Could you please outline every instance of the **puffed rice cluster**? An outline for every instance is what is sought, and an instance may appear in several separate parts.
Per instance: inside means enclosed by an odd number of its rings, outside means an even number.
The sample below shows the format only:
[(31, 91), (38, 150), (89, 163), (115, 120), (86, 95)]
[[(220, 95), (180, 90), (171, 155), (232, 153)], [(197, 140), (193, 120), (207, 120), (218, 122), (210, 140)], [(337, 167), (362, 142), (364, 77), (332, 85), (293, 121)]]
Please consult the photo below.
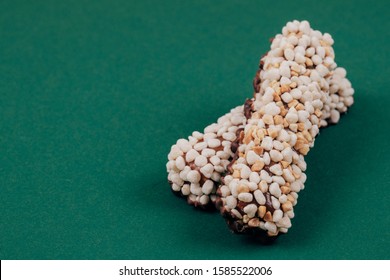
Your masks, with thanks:
[(188, 203), (200, 208), (209, 208), (218, 207), (231, 230), (237, 233), (245, 233), (274, 238), (282, 233), (286, 233), (291, 226), (291, 220), (294, 216), (293, 207), (297, 204), (298, 192), (304, 188), (306, 164), (304, 158), (314, 144), (314, 139), (319, 134), (319, 129), (338, 122), (341, 114), (346, 112), (353, 103), (354, 92), (343, 68), (337, 66), (334, 60), (333, 39), (329, 34), (312, 29), (307, 21), (300, 22), (295, 20), (283, 27), (282, 34), (277, 34), (272, 41), (270, 50), (261, 58), (259, 69), (254, 78), (254, 97), (246, 101), (244, 105), (235, 108), (204, 129), (203, 133), (196, 131), (186, 139), (180, 139), (172, 146), (167, 163), (168, 179), (174, 192), (187, 198)]

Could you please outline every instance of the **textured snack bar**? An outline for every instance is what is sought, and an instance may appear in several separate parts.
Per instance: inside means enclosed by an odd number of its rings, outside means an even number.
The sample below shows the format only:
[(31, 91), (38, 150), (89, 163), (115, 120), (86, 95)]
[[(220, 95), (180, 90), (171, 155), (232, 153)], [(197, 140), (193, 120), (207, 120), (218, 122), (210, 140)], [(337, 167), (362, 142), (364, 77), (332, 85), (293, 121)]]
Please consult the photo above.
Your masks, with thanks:
[[(176, 145), (172, 146), (167, 165), (168, 177), (174, 192), (186, 197), (189, 203), (199, 207), (206, 208), (210, 207), (215, 200), (215, 191), (220, 183), (220, 176), (225, 173), (239, 143), (235, 141), (239, 132), (243, 129), (252, 113), (258, 109), (252, 107), (253, 99), (242, 106), (238, 106), (222, 117), (215, 123), (207, 127), (203, 133), (195, 132), (188, 139), (179, 139)], [(333, 71), (330, 71), (320, 83), (320, 89), (330, 93), (323, 96), (324, 105), (321, 109), (320, 126), (324, 127), (329, 123), (338, 123), (340, 113), (346, 112), (347, 107), (352, 104), (353, 100), (351, 96), (353, 92), (350, 82), (345, 78), (346, 72), (343, 68), (337, 68)], [(254, 80), (255, 97), (258, 101), (266, 92), (266, 98), (270, 99), (270, 91), (261, 90), (261, 77), (263, 73), (264, 62), (270, 62), (275, 48), (271, 47), (271, 51), (261, 60), (260, 67)], [(319, 62), (314, 46), (306, 48), (305, 59), (305, 65), (307, 69), (313, 69), (314, 64), (306, 58), (313, 58), (317, 65), (336, 66), (332, 59), (326, 57)], [(282, 65), (280, 72), (288, 79), (295, 75), (299, 65), (295, 64), (289, 69), (284, 66), (291, 64), (291, 54), (287, 51), (286, 56), (278, 57), (277, 63)], [(312, 40), (319, 32), (311, 30), (303, 21), (309, 35), (291, 40), (291, 32), (277, 35), (272, 42), (273, 46), (279, 42), (294, 42), (301, 39)], [(294, 91), (285, 93), (280, 97), (287, 101), (292, 99), (291, 95), (297, 96), (300, 92)], [(318, 52), (322, 55), (325, 49), (318, 48)], [(333, 55), (333, 49), (329, 48), (327, 52)], [(331, 38), (324, 36), (331, 42)], [(299, 47), (297, 51), (302, 51)], [(316, 44), (316, 38), (313, 43)]]
[[(314, 140), (319, 132), (319, 128), (327, 125), (328, 121), (335, 123), (339, 120), (339, 112), (344, 112), (353, 102), (353, 90), (345, 79), (345, 71), (341, 69), (336, 71), (332, 46), (333, 41), (329, 34), (312, 30), (307, 22), (290, 22), (283, 29), (282, 34), (276, 36), (272, 42), (271, 49), (261, 60), (261, 70), (258, 75), (259, 82), (255, 82), (257, 93), (254, 101), (251, 106), (253, 113), (236, 141), (237, 151), (217, 192), (217, 203), (229, 226), (234, 232), (252, 234), (272, 238), (288, 231), (291, 226), (291, 220), (294, 216), (294, 207), (297, 203), (298, 192), (304, 188), (306, 164), (304, 158), (314, 144)], [(343, 81), (341, 85), (329, 85), (332, 76), (336, 76), (335, 82)], [(337, 93), (330, 95), (336, 88), (340, 89)]]

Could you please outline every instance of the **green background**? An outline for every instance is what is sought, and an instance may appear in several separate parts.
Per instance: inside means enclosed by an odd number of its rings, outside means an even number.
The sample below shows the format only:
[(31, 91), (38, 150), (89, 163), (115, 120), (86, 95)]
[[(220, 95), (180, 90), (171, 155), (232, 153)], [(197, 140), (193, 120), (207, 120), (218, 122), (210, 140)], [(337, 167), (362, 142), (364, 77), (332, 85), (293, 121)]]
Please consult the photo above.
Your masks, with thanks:
[[(0, 259), (389, 259), (390, 238), (389, 199), (390, 188), (389, 61), (389, 10), (384, 1), (127, 1), (0, 1)], [(355, 90), (355, 104), (339, 124), (322, 131), (307, 159), (308, 164), (306, 189), (300, 194), (292, 229), (272, 246), (265, 246), (231, 233), (218, 213), (206, 213), (192, 208), (170, 192), (165, 166), (170, 147), (176, 140), (204, 127), (252, 94), (252, 81), (260, 56), (269, 49), (269, 38), (280, 32), (283, 25), (292, 19), (308, 19), (315, 29), (330, 33), (335, 40), (336, 62), (347, 69)]]

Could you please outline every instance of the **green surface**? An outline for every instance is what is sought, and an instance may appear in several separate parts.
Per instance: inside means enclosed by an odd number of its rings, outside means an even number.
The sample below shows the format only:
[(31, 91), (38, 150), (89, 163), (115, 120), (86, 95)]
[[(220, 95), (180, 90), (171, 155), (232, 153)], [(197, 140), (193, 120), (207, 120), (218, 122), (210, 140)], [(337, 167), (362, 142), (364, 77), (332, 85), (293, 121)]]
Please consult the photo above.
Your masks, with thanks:
[[(322, 1), (193, 1), (0, 1), (0, 259), (389, 259), (390, 235), (389, 200), (390, 196), (389, 101), (389, 6), (383, 1)], [(268, 39), (278, 33), (286, 22), (293, 19), (308, 19), (314, 28), (330, 33), (335, 38), (336, 63), (346, 68), (355, 89), (355, 104), (339, 124), (322, 131), (307, 159), (308, 164), (306, 189), (301, 192), (292, 229), (272, 246), (263, 246), (231, 233), (218, 213), (205, 213), (189, 207), (184, 201), (171, 194), (166, 178), (165, 162), (170, 147), (179, 137), (185, 137), (194, 130), (200, 130), (252, 94), (251, 84), (260, 56), (270, 48)]]

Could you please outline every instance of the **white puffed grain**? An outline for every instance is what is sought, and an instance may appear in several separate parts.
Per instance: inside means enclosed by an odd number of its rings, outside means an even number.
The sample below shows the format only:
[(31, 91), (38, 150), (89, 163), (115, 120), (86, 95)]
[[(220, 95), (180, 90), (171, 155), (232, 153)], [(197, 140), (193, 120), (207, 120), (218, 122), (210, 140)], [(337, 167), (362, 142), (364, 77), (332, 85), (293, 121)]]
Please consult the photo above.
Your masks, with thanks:
[(290, 184), (290, 189), (295, 192), (299, 192), (301, 190), (301, 186), (300, 181), (295, 181)]
[(291, 102), (293, 99), (292, 95), (288, 92), (286, 92), (282, 94), (281, 97), (284, 102), (287, 103)]
[(225, 168), (223, 166), (217, 165), (215, 167), (214, 165), (214, 170), (217, 172), (221, 173), (225, 171)]
[(311, 57), (314, 55), (316, 50), (314, 49), (316, 48), (310, 47), (306, 49), (305, 55), (310, 58)]
[(278, 198), (281, 196), (281, 191), (279, 187), (279, 184), (275, 182), (273, 182), (269, 187), (269, 192), (273, 195)]
[(210, 180), (206, 180), (202, 187), (202, 192), (207, 195), (211, 193), (213, 189), (214, 186), (214, 182)]
[(242, 165), (241, 170), (241, 178), (246, 179), (248, 179), (251, 173), (251, 172), (250, 168), (246, 165)]
[(235, 208), (237, 205), (237, 199), (230, 195), (231, 196), (227, 196), (226, 199), (226, 206), (231, 209)]
[(255, 192), (254, 190), (254, 195), (255, 199), (259, 205), (265, 205), (266, 201), (266, 199), (262, 191), (260, 190), (256, 190)]
[(250, 205), (245, 206), (243, 210), (247, 214), (249, 218), (253, 218), (254, 217), (256, 213), (258, 208), (257, 207), (255, 204), (248, 204)]
[(236, 137), (235, 133), (230, 132), (226, 132), (222, 134), (222, 137), (227, 140), (232, 142), (233, 141), (237, 138)]
[(181, 189), (182, 194), (186, 196), (190, 194), (190, 185), (188, 184), (184, 184)]
[[(230, 156), (230, 154), (223, 151), (218, 151), (216, 154), (219, 158), (224, 159), (228, 159)], [(215, 152), (213, 149), (214, 153), (215, 155)]]
[(279, 80), (280, 76), (280, 74), (279, 69), (275, 68), (273, 68), (269, 70), (264, 73), (264, 78), (270, 80), (270, 81), (275, 80)]
[(206, 205), (210, 200), (210, 197), (207, 195), (202, 195), (199, 200), (199, 201), (202, 205)]
[(190, 143), (189, 144), (188, 140), (184, 139), (179, 139), (177, 142), (177, 146), (185, 153), (189, 151), (189, 150), (193, 148), (192, 147)]
[(268, 114), (274, 116), (279, 114), (280, 112), (280, 108), (274, 103), (276, 102), (271, 102), (264, 106), (264, 110), (265, 114)]
[(279, 198), (279, 202), (282, 204), (286, 202), (287, 202), (287, 196), (284, 194), (282, 194)]
[(199, 167), (202, 167), (207, 164), (208, 161), (206, 157), (202, 155), (200, 155), (196, 157), (195, 160), (195, 165)]
[(241, 201), (249, 203), (250, 202), (253, 200), (253, 195), (251, 193), (247, 193), (243, 192), (238, 194), (238, 199)]
[(277, 162), (281, 161), (283, 158), (283, 156), (279, 151), (275, 150), (271, 150), (269, 153), (272, 160), (272, 161)]
[(282, 142), (288, 142), (290, 139), (290, 137), (288, 133), (285, 129), (282, 129), (279, 133), (279, 135), (277, 139)]
[(294, 89), (292, 89), (290, 93), (293, 98), (298, 100), (299, 99), (302, 97), (302, 91), (300, 89), (296, 88)]
[(213, 156), (210, 158), (210, 162), (215, 166), (220, 164), (221, 161), (219, 157), (215, 155), (216, 156)]
[(303, 110), (299, 110), (298, 113), (298, 121), (303, 123), (308, 119), (309, 115), (309, 113), (307, 111)]
[(283, 211), (282, 211), (278, 209), (279, 210), (275, 210), (273, 214), (273, 220), (275, 223), (280, 221), (283, 217), (283, 213), (284, 215)]
[(188, 137), (189, 141), (189, 144), (190, 142), (191, 146), (195, 145), (198, 141), (198, 139), (194, 137), (190, 136)]
[(267, 87), (265, 90), (265, 92), (263, 96), (262, 101), (265, 104), (267, 104), (273, 100), (273, 97), (274, 89), (270, 87)]
[(185, 161), (183, 157), (182, 156), (178, 156), (180, 157), (176, 158), (175, 163), (176, 166), (180, 171), (184, 169), (185, 167)]
[(332, 123), (337, 123), (339, 121), (340, 117), (340, 113), (336, 110), (331, 110), (331, 116), (330, 118)]
[(269, 165), (271, 160), (268, 152), (264, 152), (263, 157), (263, 161), (265, 165)]
[(282, 169), (280, 165), (281, 164), (275, 164), (270, 167), (269, 168), (269, 169), (273, 174), (278, 175), (282, 175), (283, 173)]
[(206, 148), (207, 148), (207, 143), (205, 142), (198, 142), (198, 143), (194, 145), (194, 149), (197, 151), (200, 151)]
[(217, 124), (212, 124), (214, 125), (208, 126), (210, 127), (208, 128), (213, 127), (211, 131), (206, 133), (206, 129), (205, 128), (205, 133), (203, 137), (205, 142), (206, 142), (211, 139), (214, 139), (218, 136), (212, 131), (216, 130), (216, 128)]
[(180, 191), (180, 187), (181, 189), (180, 185), (178, 185), (174, 183), (172, 185), (172, 190), (177, 192)]
[(279, 221), (278, 221), (276, 225), (280, 227), (287, 228), (287, 229), (291, 227), (291, 221), (289, 217), (287, 216), (282, 217)]
[(295, 53), (295, 57), (294, 59), (297, 63), (301, 64), (305, 63), (306, 59), (305, 56), (300, 53)]
[(279, 151), (282, 151), (284, 149), (284, 145), (279, 141), (278, 140), (274, 140), (273, 143), (273, 148)]
[(219, 147), (221, 145), (221, 141), (218, 139), (211, 139), (207, 140), (208, 147), (213, 148)]
[(213, 181), (218, 182), (220, 181), (221, 175), (220, 173), (214, 171), (211, 176), (212, 177), (210, 177)]
[(286, 183), (283, 177), (281, 176), (272, 176), (273, 183), (274, 182), (275, 182), (279, 184), (281, 186), (285, 184)]
[(239, 211), (235, 209), (231, 209), (231, 213), (238, 219), (242, 219), (243, 218)]
[[(216, 151), (214, 149), (206, 148), (202, 150), (201, 155), (207, 158), (214, 156), (216, 153)], [(219, 157), (221, 158), (220, 155)]]
[(271, 197), (272, 205), (275, 210), (280, 208), (280, 203), (278, 199), (273, 196)]
[(252, 165), (257, 161), (261, 159), (259, 155), (258, 155), (252, 150), (251, 150), (247, 152), (246, 156), (246, 160), (249, 165)]
[(183, 185), (184, 181), (180, 176), (178, 173), (174, 173), (176, 174), (172, 174), (171, 179), (171, 180), (173, 183), (178, 185), (181, 186)]
[(268, 184), (265, 180), (261, 180), (258, 186), (261, 191), (261, 192), (266, 193), (268, 190)]
[(249, 181), (254, 183), (257, 184), (260, 182), (260, 176), (258, 172), (251, 172), (249, 179)]
[(190, 188), (191, 193), (198, 196), (202, 195), (202, 190), (199, 184), (197, 183), (191, 183)]
[(237, 125), (242, 124), (245, 119), (243, 116), (238, 115), (234, 115), (231, 119), (231, 121), (233, 125)]
[(249, 190), (253, 192), (254, 191), (258, 189), (258, 187), (257, 183), (253, 182), (248, 182)]
[(268, 172), (264, 170), (261, 170), (260, 172), (260, 176), (261, 180), (263, 180), (267, 182), (267, 183), (271, 183), (272, 181), (272, 179)]
[(221, 196), (224, 197), (226, 197), (232, 194), (233, 196), (237, 197), (237, 193), (233, 193), (231, 189), (228, 186), (224, 185), (221, 187), (220, 187), (219, 191), (221, 192)]
[(180, 178), (184, 181), (188, 180), (187, 179), (187, 175), (191, 169), (189, 166), (185, 166), (185, 167), (179, 174)]
[(288, 123), (293, 124), (291, 123), (296, 123), (298, 120), (298, 115), (295, 113), (293, 113), (289, 111), (286, 115), (285, 118)]
[[(195, 149), (192, 149), (186, 153), (186, 161), (189, 163), (195, 160), (196, 157), (199, 156), (198, 150), (197, 152)], [(203, 141), (202, 143), (204, 143)], [(200, 144), (199, 142), (198, 144)], [(207, 148), (207, 145), (206, 146)]]
[(169, 160), (174, 160), (178, 157), (183, 155), (183, 151), (176, 145), (173, 145), (169, 154), (168, 157)]
[(272, 138), (268, 136), (267, 136), (265, 137), (264, 137), (262, 142), (261, 144), (261, 148), (262, 146), (265, 150), (269, 150), (268, 151), (272, 149), (273, 145), (272, 140)]
[(288, 37), (288, 42), (293, 45), (297, 45), (298, 43), (298, 38), (296, 36), (292, 35)]
[(291, 72), (289, 67), (287, 66), (282, 66), (281, 68), (280, 66), (279, 72), (280, 70), (280, 75), (283, 77), (290, 78), (291, 76)]
[(318, 65), (322, 63), (322, 59), (319, 55), (315, 54), (317, 55), (313, 55), (311, 58), (311, 59), (315, 65)]
[(192, 134), (193, 137), (199, 139), (197, 140), (201, 140), (203, 138), (203, 134), (197, 131), (194, 131)]
[(289, 48), (288, 48), (284, 50), (284, 55), (287, 60), (292, 61), (294, 60), (294, 56), (295, 56), (294, 50), (293, 50)]
[(294, 177), (289, 169), (283, 169), (283, 175), (284, 179), (288, 182), (290, 182), (290, 183), (295, 181), (295, 177)]
[(277, 228), (275, 224), (272, 222), (265, 222), (265, 225), (264, 225), (267, 230), (272, 233), (276, 233), (277, 232)]
[(310, 25), (308, 21), (304, 20), (305, 21), (301, 21), (299, 24), (299, 31), (300, 31), (305, 34), (309, 34), (310, 32)]
[(320, 58), (324, 59), (325, 57), (325, 48), (321, 46), (317, 46), (316, 48), (316, 52), (320, 57)]
[(279, 82), (281, 85), (289, 85), (291, 84), (291, 80), (289, 78), (282, 76)]
[(209, 163), (204, 166), (200, 168), (200, 171), (206, 178), (210, 178), (213, 173), (214, 169), (213, 165)]
[(321, 77), (325, 77), (329, 72), (329, 69), (323, 65), (321, 64), (319, 65), (317, 65), (316, 70)]

